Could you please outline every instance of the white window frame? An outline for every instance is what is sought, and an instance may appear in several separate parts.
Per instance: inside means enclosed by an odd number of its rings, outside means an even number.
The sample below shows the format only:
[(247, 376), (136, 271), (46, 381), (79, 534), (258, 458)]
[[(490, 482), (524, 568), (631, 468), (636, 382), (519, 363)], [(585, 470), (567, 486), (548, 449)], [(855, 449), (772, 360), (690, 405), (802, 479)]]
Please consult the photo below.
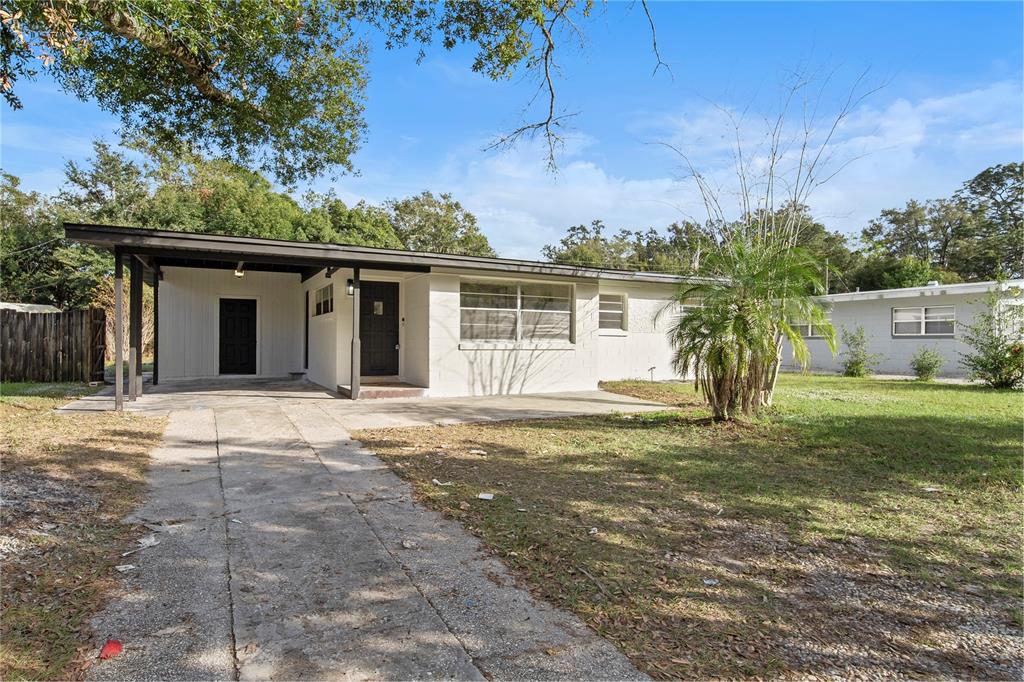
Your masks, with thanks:
[[(311, 317), (318, 317), (334, 313), (334, 297), (333, 282), (314, 290), (313, 300), (311, 302)], [(325, 311), (317, 312), (317, 307), (320, 302), (329, 300), (331, 303), (331, 310)], [(318, 300), (322, 292), (326, 291), (330, 289), (329, 296), (325, 294), (322, 300)]]
[[(956, 320), (955, 305), (933, 305), (925, 306), (892, 307), (891, 312), (891, 333), (893, 337), (928, 337), (951, 338), (955, 336)], [(896, 332), (896, 326), (897, 322), (896, 317), (897, 312), (915, 312), (917, 316), (918, 330), (914, 332)], [(953, 326), (953, 332), (926, 332), (927, 322), (939, 322), (937, 321), (951, 322)], [(937, 313), (928, 314), (927, 310), (941, 310), (950, 310), (950, 315), (949, 319), (944, 312), (940, 318)], [(912, 321), (903, 321), (904, 324)]]
[(790, 326), (798, 330), (802, 338), (809, 339), (821, 339), (825, 338), (824, 334), (814, 333), (817, 329), (827, 324), (831, 324), (831, 316), (827, 316), (824, 324), (815, 324), (808, 321), (798, 321), (790, 322)]
[[(459, 337), (460, 345), (469, 348), (479, 345), (486, 346), (499, 346), (510, 344), (517, 346), (551, 344), (575, 344), (576, 318), (575, 302), (576, 298), (574, 283), (540, 280), (515, 280), (480, 278), (464, 278), (459, 281)], [(487, 308), (463, 306), (461, 301), (463, 283), (500, 284), (516, 287), (516, 304), (515, 339), (463, 339), (461, 333), (461, 318), (463, 310), (499, 310), (512, 311), (512, 308)], [(539, 312), (563, 313), (569, 316), (569, 332), (568, 339), (535, 339), (523, 338), (522, 314), (524, 310), (522, 304), (523, 296), (522, 289), (524, 285), (543, 284), (566, 287), (568, 291), (569, 311), (534, 311)], [(524, 312), (532, 312), (529, 308)]]
[[(629, 330), (629, 303), (628, 294), (621, 292), (599, 292), (598, 299), (598, 328), (599, 334), (608, 335), (622, 335)], [(621, 320), (619, 327), (601, 327), (600, 318), (602, 312), (601, 305), (601, 296), (614, 297), (619, 298), (621, 307)]]

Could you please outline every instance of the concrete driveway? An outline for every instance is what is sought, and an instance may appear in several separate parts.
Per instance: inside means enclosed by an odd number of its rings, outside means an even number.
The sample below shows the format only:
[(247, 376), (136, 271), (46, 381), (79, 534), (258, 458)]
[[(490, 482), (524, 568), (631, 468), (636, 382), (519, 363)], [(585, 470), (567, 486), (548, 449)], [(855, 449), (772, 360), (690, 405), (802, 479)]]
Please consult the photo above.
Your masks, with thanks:
[[(622, 654), (572, 616), (532, 597), (515, 583), (499, 561), (488, 556), (461, 526), (415, 504), (408, 488), (373, 455), (348, 437), (347, 428), (655, 409), (660, 406), (601, 393), (473, 401), (343, 401), (302, 383), (246, 382), (188, 394), (150, 393), (132, 407), (170, 415), (164, 444), (154, 455), (148, 502), (130, 520), (149, 524), (155, 544), (122, 560), (137, 567), (125, 573), (124, 592), (94, 623), (100, 636), (124, 641), (124, 654), (90, 669), (91, 679), (634, 679), (642, 677)], [(72, 410), (96, 407), (95, 401), (69, 406)]]

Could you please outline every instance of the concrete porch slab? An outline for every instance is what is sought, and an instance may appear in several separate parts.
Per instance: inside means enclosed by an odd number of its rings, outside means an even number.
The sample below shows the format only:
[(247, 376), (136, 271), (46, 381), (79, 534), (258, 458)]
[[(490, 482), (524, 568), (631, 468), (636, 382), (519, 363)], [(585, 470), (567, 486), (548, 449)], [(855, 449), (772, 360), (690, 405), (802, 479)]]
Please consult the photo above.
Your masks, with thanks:
[[(250, 408), (287, 405), (316, 407), (323, 410), (346, 429), (401, 427), (544, 418), (615, 413), (635, 413), (664, 410), (666, 405), (597, 390), (556, 393), (445, 398), (422, 397), (378, 399), (370, 401), (353, 401), (342, 398), (338, 394), (303, 380), (275, 379), (218, 379), (169, 382), (147, 388), (147, 392), (135, 402), (125, 402), (125, 410), (164, 416), (175, 410)], [(61, 411), (103, 411), (113, 409), (112, 386), (99, 393), (78, 400), (64, 407)]]

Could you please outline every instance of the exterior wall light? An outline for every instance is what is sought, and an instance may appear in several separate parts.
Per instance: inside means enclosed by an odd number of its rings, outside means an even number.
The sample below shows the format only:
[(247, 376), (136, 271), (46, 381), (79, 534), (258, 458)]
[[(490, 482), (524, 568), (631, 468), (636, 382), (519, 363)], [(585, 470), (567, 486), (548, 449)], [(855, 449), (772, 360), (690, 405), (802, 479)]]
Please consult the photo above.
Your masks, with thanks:
[(349, 297), (354, 295), (354, 283), (353, 279), (347, 279), (346, 284), (346, 293)]
[(236, 278), (240, 278), (244, 277), (245, 272), (244, 271), (244, 262), (238, 262), (234, 274)]

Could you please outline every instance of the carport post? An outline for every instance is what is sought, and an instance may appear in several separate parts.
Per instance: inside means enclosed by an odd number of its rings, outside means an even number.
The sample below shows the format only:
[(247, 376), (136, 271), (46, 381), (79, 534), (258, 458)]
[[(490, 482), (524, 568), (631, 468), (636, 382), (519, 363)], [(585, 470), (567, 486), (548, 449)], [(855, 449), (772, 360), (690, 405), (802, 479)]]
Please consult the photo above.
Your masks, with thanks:
[(159, 379), (159, 366), (158, 362), (159, 356), (159, 283), (162, 273), (158, 267), (154, 269), (153, 284), (153, 348), (154, 352), (153, 361), (152, 384), (157, 386)]
[(360, 388), (361, 360), (360, 329), (360, 267), (353, 267), (353, 289), (352, 304), (353, 308), (352, 325), (351, 360), (350, 398), (354, 400), (358, 399)]
[(139, 395), (141, 387), (141, 359), (142, 295), (143, 277), (141, 264), (136, 258), (131, 257), (129, 268), (130, 279), (129, 308), (129, 401), (135, 401)]
[(123, 410), (124, 389), (123, 380), (123, 276), (123, 263), (120, 251), (115, 248), (115, 276), (114, 280), (115, 316), (115, 337), (114, 341), (115, 351), (115, 411)]

